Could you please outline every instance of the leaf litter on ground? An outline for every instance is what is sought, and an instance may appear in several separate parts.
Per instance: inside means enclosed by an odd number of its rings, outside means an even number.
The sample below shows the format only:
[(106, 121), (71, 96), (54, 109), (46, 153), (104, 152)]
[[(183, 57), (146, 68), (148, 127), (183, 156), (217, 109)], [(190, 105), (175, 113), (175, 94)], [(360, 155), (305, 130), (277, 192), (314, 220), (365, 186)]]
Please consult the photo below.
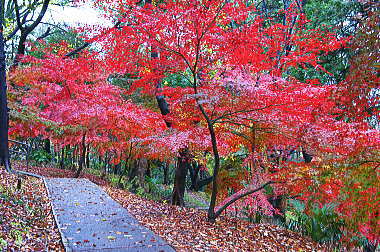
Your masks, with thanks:
[(37, 178), (23, 176), (21, 182), (21, 189), (17, 189), (17, 183), (19, 176), (14, 174), (10, 174), (5, 171), (3, 167), (0, 167), (0, 251), (64, 251), (60, 235), (54, 220), (50, 203), (43, 181)]

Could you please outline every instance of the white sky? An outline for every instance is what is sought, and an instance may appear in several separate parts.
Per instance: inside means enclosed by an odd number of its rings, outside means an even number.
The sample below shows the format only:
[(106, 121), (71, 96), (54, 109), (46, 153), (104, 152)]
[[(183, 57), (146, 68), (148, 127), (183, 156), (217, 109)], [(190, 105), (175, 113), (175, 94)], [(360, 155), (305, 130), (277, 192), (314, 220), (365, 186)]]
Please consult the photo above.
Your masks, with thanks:
[(92, 6), (88, 4), (80, 7), (63, 7), (52, 5), (49, 6), (49, 9), (44, 18), (44, 22), (56, 23), (65, 23), (70, 26), (74, 27), (82, 25), (94, 25), (99, 24), (103, 26), (112, 26), (112, 23), (108, 20), (107, 20), (101, 15), (100, 11), (95, 9), (91, 7)]

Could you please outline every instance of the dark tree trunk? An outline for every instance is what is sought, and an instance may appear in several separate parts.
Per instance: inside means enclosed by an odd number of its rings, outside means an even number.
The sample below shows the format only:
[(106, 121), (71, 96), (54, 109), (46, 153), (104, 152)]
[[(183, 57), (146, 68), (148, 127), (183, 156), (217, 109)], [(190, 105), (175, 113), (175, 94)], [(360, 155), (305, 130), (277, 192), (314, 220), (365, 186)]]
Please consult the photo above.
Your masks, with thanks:
[(139, 158), (141, 159), (134, 160), (134, 163), (129, 171), (128, 178), (129, 176), (129, 181), (131, 181), (135, 180), (134, 186), (133, 186), (132, 190), (135, 191), (140, 187), (145, 189), (144, 184), (145, 186), (145, 175), (148, 167), (148, 163), (147, 159), (143, 158)]
[(120, 175), (121, 173), (121, 163), (117, 163), (119, 164), (115, 164), (114, 167), (114, 174), (116, 175)]
[(130, 168), (128, 172), (128, 181), (132, 182), (131, 181), (137, 176), (137, 160), (134, 160), (133, 163)]
[(3, 32), (4, 16), (4, 3), (5, 2), (1, 1), (0, 8), (1, 8), (0, 13), (0, 71), (0, 160), (5, 167), (8, 172), (11, 172), (9, 156), (8, 133), (8, 118), (7, 95), (6, 72), (6, 58), (5, 53)]
[[(214, 157), (214, 164), (212, 184), (212, 191), (210, 203), (208, 211), (208, 220), (211, 222), (215, 222), (215, 220), (217, 216), (214, 211), (216, 204), (216, 199), (218, 191), (218, 189), (217, 178), (220, 166), (220, 159), (217, 147), (217, 142), (215, 132), (212, 123), (208, 120), (208, 126), (210, 134), (212, 146)], [(205, 118), (208, 119), (207, 117)]]
[(25, 53), (26, 46), (25, 43), (29, 34), (39, 25), (43, 18), (47, 10), (50, 0), (44, 0), (41, 8), (39, 14), (36, 19), (31, 25), (27, 26), (23, 26), (23, 24), (21, 21), (21, 17), (18, 4), (17, 5), (17, 1), (14, 1), (15, 5), (14, 4), (16, 18), (18, 29), (19, 29), (21, 34), (20, 35), (19, 41), (18, 43), (17, 54), (14, 60), (13, 67), (17, 67), (21, 59), (21, 58)]
[(206, 179), (198, 180), (194, 189), (194, 191), (198, 191), (202, 189), (205, 186), (209, 184), (213, 181), (213, 176), (209, 176), (211, 177), (204, 178)]
[(169, 183), (169, 164), (170, 164), (169, 162), (165, 162), (163, 165), (163, 174), (164, 172), (163, 183), (164, 185), (168, 185)]
[(46, 153), (51, 154), (51, 146), (50, 141), (49, 139), (45, 139), (44, 142), (44, 149)]
[(282, 213), (283, 213), (282, 215), (278, 214), (274, 214), (273, 217), (273, 219), (281, 223), (284, 223), (285, 221), (285, 215), (286, 201), (286, 197), (282, 195), (278, 196), (269, 198), (268, 201), (273, 207), (277, 209)]
[(110, 162), (110, 158), (108, 154), (108, 152), (106, 152), (104, 159), (104, 167), (103, 167), (104, 169), (101, 176), (103, 178), (107, 175), (109, 162)]
[(129, 147), (128, 155), (127, 156), (125, 160), (125, 164), (124, 168), (119, 177), (118, 183), (118, 187), (121, 188), (122, 188), (121, 179), (122, 181), (123, 176), (127, 175), (127, 171), (128, 173), (131, 169), (130, 168), (130, 160), (132, 156), (132, 152), (133, 148), (132, 142)]
[(151, 178), (152, 175), (151, 174), (152, 160), (148, 160), (147, 167), (147, 171), (146, 169), (145, 176), (146, 176), (150, 178)]
[(313, 156), (309, 154), (305, 151), (302, 151), (303, 157), (304, 157), (305, 163), (310, 163), (311, 162), (313, 157), (311, 157)]
[(78, 163), (78, 168), (74, 177), (77, 178), (79, 177), (82, 170), (84, 166), (86, 154), (86, 149), (85, 138), (85, 134), (83, 134), (82, 141), (82, 152), (80, 156), (79, 165)]
[[(187, 167), (182, 167), (182, 165), (177, 164), (176, 169), (175, 175), (176, 177), (172, 194), (172, 204), (177, 205), (184, 205), (183, 198), (183, 193), (184, 195), (186, 177), (187, 173)], [(168, 104), (164, 96), (160, 95), (156, 95), (156, 101), (162, 115), (164, 116), (170, 113), (169, 105)], [(158, 51), (154, 51), (154, 48), (152, 48), (151, 55), (152, 58), (159, 58), (159, 53)], [(171, 122), (165, 119), (164, 120), (168, 128), (171, 128), (172, 124)], [(156, 86), (156, 92), (157, 90), (158, 92), (161, 87), (162, 82), (158, 82)], [(150, 4), (152, 4), (153, 0), (146, 0), (145, 3)], [(183, 172), (183, 170), (186, 170), (186, 172)], [(181, 153), (180, 155), (179, 153), (180, 157), (181, 159)]]
[(63, 147), (61, 151), (60, 165), (60, 169), (64, 169), (65, 167), (64, 168), (65, 153), (65, 148), (67, 147)]
[(145, 175), (148, 169), (148, 160), (145, 158), (141, 158), (137, 160), (137, 170), (138, 186), (144, 188), (145, 188)]
[(90, 152), (89, 149), (90, 145), (88, 143), (87, 147), (86, 158), (86, 168), (89, 169), (90, 169), (90, 155), (89, 157)]
[(235, 202), (241, 199), (246, 196), (254, 193), (263, 189), (267, 186), (273, 183), (272, 181), (268, 181), (268, 182), (264, 184), (259, 187), (252, 189), (249, 190), (233, 198), (227, 202), (222, 206), (214, 213), (213, 214), (213, 220), (215, 221), (216, 218), (221, 215), (224, 210), (229, 206)]
[(177, 169), (176, 167), (175, 175), (174, 186), (172, 194), (172, 200), (171, 202), (173, 205), (184, 206), (184, 196), (186, 179), (187, 171), (189, 164), (190, 161), (188, 149), (185, 149), (179, 152), (180, 156), (178, 158)]
[(25, 43), (28, 35), (29, 34), (25, 32), (21, 32), (20, 39), (19, 37), (19, 42), (17, 50), (17, 53), (14, 60), (12, 68), (13, 67), (17, 67), (19, 64), (22, 58), (25, 53), (26, 47)]
[(198, 191), (195, 189), (197, 188), (197, 184), (199, 180), (199, 174), (200, 166), (195, 162), (193, 162), (189, 168), (189, 171), (191, 183), (190, 190)]
[(71, 164), (70, 157), (69, 153), (71, 148), (70, 145), (66, 145), (65, 150), (65, 161), (66, 159), (68, 166), (69, 164), (69, 169), (71, 168)]

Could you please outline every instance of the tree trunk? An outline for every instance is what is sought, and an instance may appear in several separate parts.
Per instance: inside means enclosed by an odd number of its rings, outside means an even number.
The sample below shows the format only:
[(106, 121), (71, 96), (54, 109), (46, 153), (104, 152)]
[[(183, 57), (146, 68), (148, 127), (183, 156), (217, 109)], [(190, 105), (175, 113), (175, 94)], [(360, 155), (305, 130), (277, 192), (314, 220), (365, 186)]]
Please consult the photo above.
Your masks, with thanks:
[(148, 160), (145, 158), (141, 158), (137, 160), (137, 170), (138, 186), (144, 188), (145, 190), (145, 175), (148, 169)]
[(137, 173), (137, 160), (133, 160), (133, 163), (130, 168), (128, 172), (128, 181), (130, 181), (130, 182), (136, 177)]
[(163, 166), (163, 174), (164, 172), (163, 183), (164, 185), (168, 185), (169, 183), (169, 163), (170, 165), (169, 161), (168, 161), (164, 163)]
[(26, 46), (25, 43), (28, 35), (29, 34), (25, 32), (21, 32), (20, 39), (19, 37), (19, 42), (17, 50), (17, 53), (14, 60), (12, 68), (14, 68), (18, 66), (22, 58), (22, 57), (25, 53)]
[(216, 199), (218, 190), (217, 178), (220, 166), (220, 159), (217, 147), (217, 142), (215, 133), (214, 128), (210, 121), (208, 119), (208, 126), (211, 138), (212, 147), (214, 156), (214, 164), (212, 186), (212, 192), (209, 209), (208, 210), (208, 220), (211, 222), (215, 222), (215, 219), (217, 216), (214, 211), (216, 203)]
[(46, 153), (51, 154), (51, 146), (50, 141), (49, 139), (45, 139), (44, 142), (44, 149)]
[(65, 148), (67, 147), (63, 147), (61, 151), (60, 167), (60, 169), (64, 169), (65, 167), (64, 166), (65, 152)]
[(193, 162), (189, 168), (189, 171), (191, 183), (190, 190), (192, 190), (196, 191), (198, 180), (199, 182), (199, 174), (200, 166), (195, 162)]
[(276, 214), (273, 215), (273, 219), (278, 222), (283, 223), (285, 222), (285, 216), (286, 200), (287, 200), (285, 196), (283, 195), (278, 195), (280, 196), (268, 198), (268, 201), (273, 207), (277, 209), (282, 213), (283, 213), (282, 215), (274, 213)]
[(189, 151), (188, 149), (184, 149), (179, 152), (180, 156), (178, 158), (177, 169), (176, 167), (175, 175), (174, 186), (172, 194), (172, 200), (171, 202), (173, 205), (184, 206), (184, 196), (186, 179), (187, 171), (189, 163), (190, 158), (189, 157)]
[(6, 58), (5, 53), (3, 32), (4, 16), (4, 1), (0, 1), (0, 6), (1, 10), (0, 11), (0, 161), (5, 167), (8, 172), (11, 172), (9, 156), (8, 133), (8, 118), (7, 95), (6, 72)]
[(240, 194), (240, 195), (233, 198), (226, 203), (222, 206), (214, 213), (213, 218), (214, 222), (216, 218), (229, 206), (235, 202), (241, 199), (246, 196), (254, 193), (263, 189), (268, 185), (272, 184), (273, 183), (272, 181), (268, 181), (268, 182), (264, 184), (259, 187), (252, 189), (249, 190), (244, 193)]
[(203, 187), (209, 184), (213, 181), (213, 176), (209, 176), (211, 177), (204, 178), (206, 179), (198, 180), (194, 189), (194, 191), (198, 192), (198, 191), (202, 189), (202, 187)]
[(84, 132), (82, 139), (82, 154), (80, 156), (79, 165), (78, 163), (78, 168), (74, 177), (77, 178), (79, 177), (82, 170), (84, 166), (86, 154), (86, 150), (85, 137), (86, 134)]
[(133, 185), (132, 191), (135, 191), (140, 187), (145, 189), (144, 184), (145, 186), (145, 175), (148, 167), (148, 163), (147, 159), (143, 158), (139, 158), (141, 159), (134, 160), (134, 163), (129, 171), (128, 178), (129, 176), (129, 181), (133, 181), (135, 178), (135, 182)]
[(121, 163), (117, 163), (119, 164), (115, 164), (114, 167), (114, 174), (116, 175), (120, 175), (121, 173)]
[(108, 167), (108, 166), (110, 159), (108, 156), (108, 152), (106, 152), (104, 159), (104, 168), (103, 172), (101, 176), (103, 178), (107, 175)]
[(302, 150), (302, 152), (304, 159), (305, 163), (310, 163), (311, 162), (313, 158), (312, 155), (308, 154), (306, 151)]
[(14, 5), (17, 24), (21, 34), (20, 35), (19, 41), (18, 43), (17, 54), (14, 60), (13, 66), (11, 67), (17, 67), (21, 59), (21, 58), (25, 53), (26, 46), (25, 43), (29, 34), (39, 25), (43, 18), (47, 10), (50, 0), (44, 0), (38, 16), (37, 17), (35, 21), (28, 26), (23, 26), (23, 25), (20, 21), (21, 17), (19, 8), (17, 2), (18, 1), (14, 1), (15, 5)]
[(88, 143), (87, 147), (86, 158), (86, 163), (85, 161), (86, 165), (86, 168), (89, 169), (90, 169), (90, 159), (89, 155), (90, 153), (89, 149), (90, 145)]

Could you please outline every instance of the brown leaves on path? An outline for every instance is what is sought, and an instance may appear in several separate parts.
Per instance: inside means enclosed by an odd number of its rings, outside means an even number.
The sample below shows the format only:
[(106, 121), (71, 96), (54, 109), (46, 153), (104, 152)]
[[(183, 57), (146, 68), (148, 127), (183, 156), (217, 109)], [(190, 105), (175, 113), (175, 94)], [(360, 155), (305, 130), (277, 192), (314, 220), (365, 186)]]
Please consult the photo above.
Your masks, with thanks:
[(179, 251), (323, 251), (323, 248), (309, 239), (296, 233), (274, 225), (264, 224), (254, 224), (234, 218), (222, 217), (213, 224), (206, 221), (206, 211), (184, 208), (159, 203), (149, 200), (143, 199), (129, 192), (109, 187), (102, 187), (110, 196), (121, 204), (144, 225), (159, 235)]
[(29, 177), (23, 177), (20, 190), (17, 189), (17, 183), (18, 175), (6, 173), (3, 167), (0, 167), (0, 251), (63, 251), (63, 247), (60, 236), (53, 217), (50, 204), (43, 181), (40, 179)]

